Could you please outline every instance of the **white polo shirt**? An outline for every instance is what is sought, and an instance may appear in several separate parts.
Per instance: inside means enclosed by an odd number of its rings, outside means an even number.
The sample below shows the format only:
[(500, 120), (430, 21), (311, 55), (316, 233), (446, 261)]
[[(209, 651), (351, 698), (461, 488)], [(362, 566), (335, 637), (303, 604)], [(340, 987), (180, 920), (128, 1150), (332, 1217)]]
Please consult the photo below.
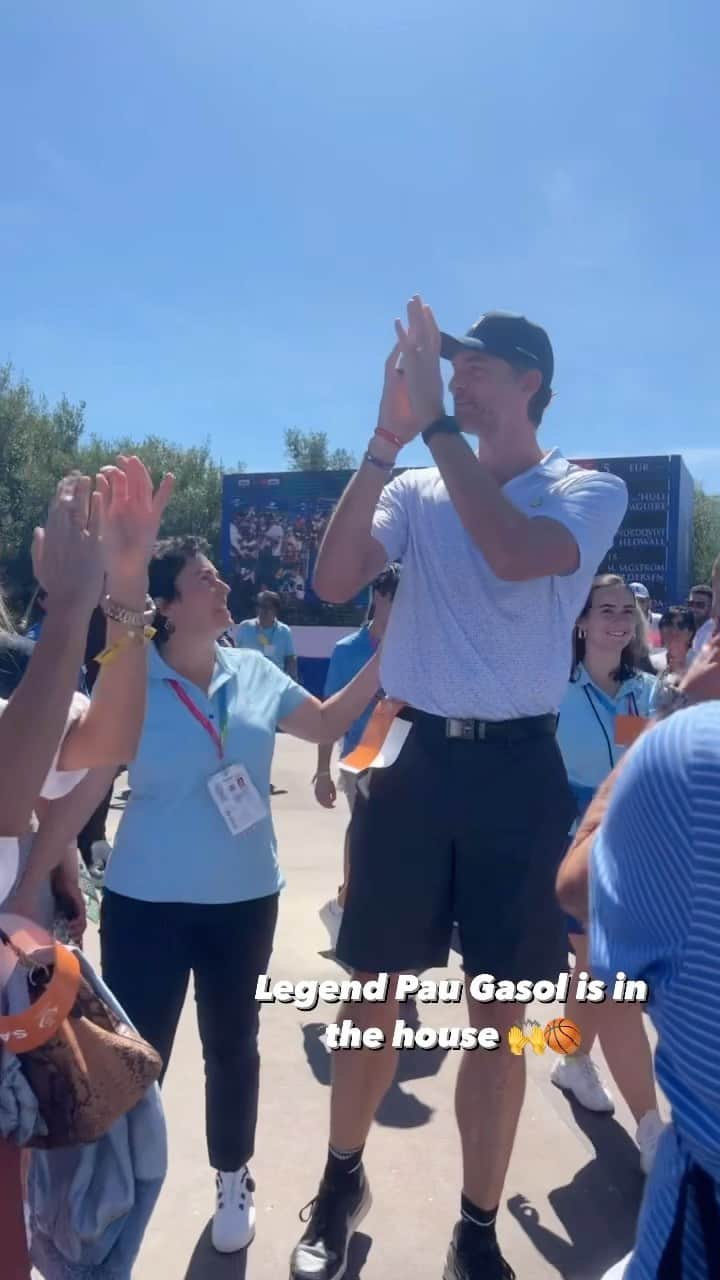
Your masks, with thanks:
[(566, 689), (571, 667), (571, 637), (574, 624), (584, 606), (597, 568), (611, 546), (628, 504), (625, 482), (610, 473), (589, 471), (569, 463), (554, 449), (536, 466), (505, 484), (503, 492), (516, 508), (530, 517), (552, 518), (569, 528), (580, 550), (580, 565), (574, 574), (515, 583), (498, 579), (465, 531), (437, 468), (407, 471), (386, 486), (374, 518), (373, 533), (392, 560), (403, 560), (402, 576), (382, 649), (381, 680), (386, 693), (430, 714), (495, 721), (557, 712)]

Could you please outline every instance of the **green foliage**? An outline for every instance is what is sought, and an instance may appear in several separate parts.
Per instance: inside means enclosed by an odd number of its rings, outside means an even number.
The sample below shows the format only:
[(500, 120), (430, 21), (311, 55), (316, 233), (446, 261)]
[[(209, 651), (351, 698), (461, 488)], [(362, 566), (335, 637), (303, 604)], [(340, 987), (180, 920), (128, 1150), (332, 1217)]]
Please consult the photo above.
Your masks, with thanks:
[(713, 563), (720, 552), (720, 495), (706, 494), (701, 485), (696, 485), (694, 509), (693, 542), (693, 580), (697, 583), (710, 583)]
[(176, 476), (176, 489), (161, 529), (164, 534), (192, 533), (207, 538), (219, 558), (221, 509), (222, 465), (213, 459), (208, 442), (186, 448), (151, 434), (139, 440), (129, 436), (108, 442), (95, 435), (84, 436), (84, 402), (74, 405), (64, 398), (52, 409), (44, 398), (35, 395), (26, 381), (16, 379), (10, 366), (0, 367), (0, 552), (7, 591), (16, 602), (28, 596), (32, 583), (30, 548), (34, 526), (43, 523), (50, 498), (59, 479), (73, 469), (92, 476), (120, 453), (140, 455), (157, 482), (167, 470)]
[(354, 470), (356, 463), (353, 455), (345, 449), (330, 450), (327, 434), (321, 431), (303, 432), (296, 428), (292, 428), (285, 431), (285, 454), (291, 470)]

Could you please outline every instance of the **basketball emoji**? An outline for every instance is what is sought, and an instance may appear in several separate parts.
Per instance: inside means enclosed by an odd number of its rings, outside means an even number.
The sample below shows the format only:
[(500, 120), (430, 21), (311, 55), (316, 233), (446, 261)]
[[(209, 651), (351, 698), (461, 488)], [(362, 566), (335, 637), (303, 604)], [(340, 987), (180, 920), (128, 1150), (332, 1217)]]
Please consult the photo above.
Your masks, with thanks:
[(582, 1036), (579, 1029), (575, 1023), (569, 1019), (563, 1017), (550, 1020), (544, 1028), (544, 1037), (546, 1045), (553, 1051), (562, 1055), (572, 1055), (580, 1048)]

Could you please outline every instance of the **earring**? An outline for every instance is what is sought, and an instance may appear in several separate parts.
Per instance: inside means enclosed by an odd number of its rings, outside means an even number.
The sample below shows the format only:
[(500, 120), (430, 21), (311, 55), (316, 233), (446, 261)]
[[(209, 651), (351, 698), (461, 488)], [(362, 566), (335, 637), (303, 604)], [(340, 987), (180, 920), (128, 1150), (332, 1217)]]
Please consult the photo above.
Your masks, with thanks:
[(175, 626), (167, 616), (158, 611), (155, 618), (155, 626), (158, 632), (166, 639), (175, 632)]
[(578, 630), (577, 634), (579, 639), (585, 639), (586, 637), (586, 633), (584, 629), (578, 629)]

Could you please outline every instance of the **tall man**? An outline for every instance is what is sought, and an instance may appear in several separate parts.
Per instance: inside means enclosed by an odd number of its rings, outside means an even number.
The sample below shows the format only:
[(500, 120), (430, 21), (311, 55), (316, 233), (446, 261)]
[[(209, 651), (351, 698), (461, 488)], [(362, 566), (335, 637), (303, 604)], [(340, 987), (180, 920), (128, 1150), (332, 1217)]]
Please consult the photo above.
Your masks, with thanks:
[[(628, 494), (619, 478), (573, 467), (555, 450), (543, 455), (535, 433), (552, 394), (553, 352), (546, 332), (523, 317), (493, 313), (483, 316), (462, 339), (441, 335), (429, 308), (416, 296), (408, 306), (408, 331), (396, 321), (398, 343), (388, 359), (378, 429), (326, 532), (316, 571), (316, 591), (331, 602), (349, 600), (391, 560), (402, 559), (403, 574), (383, 646), (382, 683), (389, 696), (403, 701), (412, 728), (394, 765), (370, 774), (366, 798), (359, 790), (351, 828), (351, 879), (336, 954), (362, 981), (378, 973), (417, 971), (447, 963), (453, 921), (458, 922), (467, 979), (469, 1021), (479, 1029), (488, 1024), (488, 1010), (469, 996), (470, 978), (484, 972), (507, 979), (556, 977), (566, 964), (564, 923), (554, 898), (554, 877), (574, 811), (555, 737), (556, 714), (571, 668), (571, 633), (597, 569), (624, 515)], [(335, 1054), (328, 1160), (306, 1231), (292, 1256), (293, 1280), (337, 1280), (345, 1271), (348, 1241), (371, 1203), (361, 1155), (375, 1112), (393, 1077), (397, 1058), (390, 1045), (398, 1007), (393, 999), (341, 1011), (359, 1026), (383, 1024), (386, 1048)], [(524, 1094), (524, 1065), (504, 1047), (467, 1054), (460, 1067), (455, 1105), (464, 1153), (461, 1213), (447, 1256), (443, 1280), (509, 1280), (514, 1274), (500, 1254), (494, 1223)], [(401, 447), (422, 433), (436, 467), (407, 472), (384, 488)], [(452, 361), (455, 417), (444, 415), (440, 354)], [(502, 1038), (519, 1013), (513, 1004), (497, 1004), (492, 1019)], [(479, 438), (475, 455), (461, 432)]]

